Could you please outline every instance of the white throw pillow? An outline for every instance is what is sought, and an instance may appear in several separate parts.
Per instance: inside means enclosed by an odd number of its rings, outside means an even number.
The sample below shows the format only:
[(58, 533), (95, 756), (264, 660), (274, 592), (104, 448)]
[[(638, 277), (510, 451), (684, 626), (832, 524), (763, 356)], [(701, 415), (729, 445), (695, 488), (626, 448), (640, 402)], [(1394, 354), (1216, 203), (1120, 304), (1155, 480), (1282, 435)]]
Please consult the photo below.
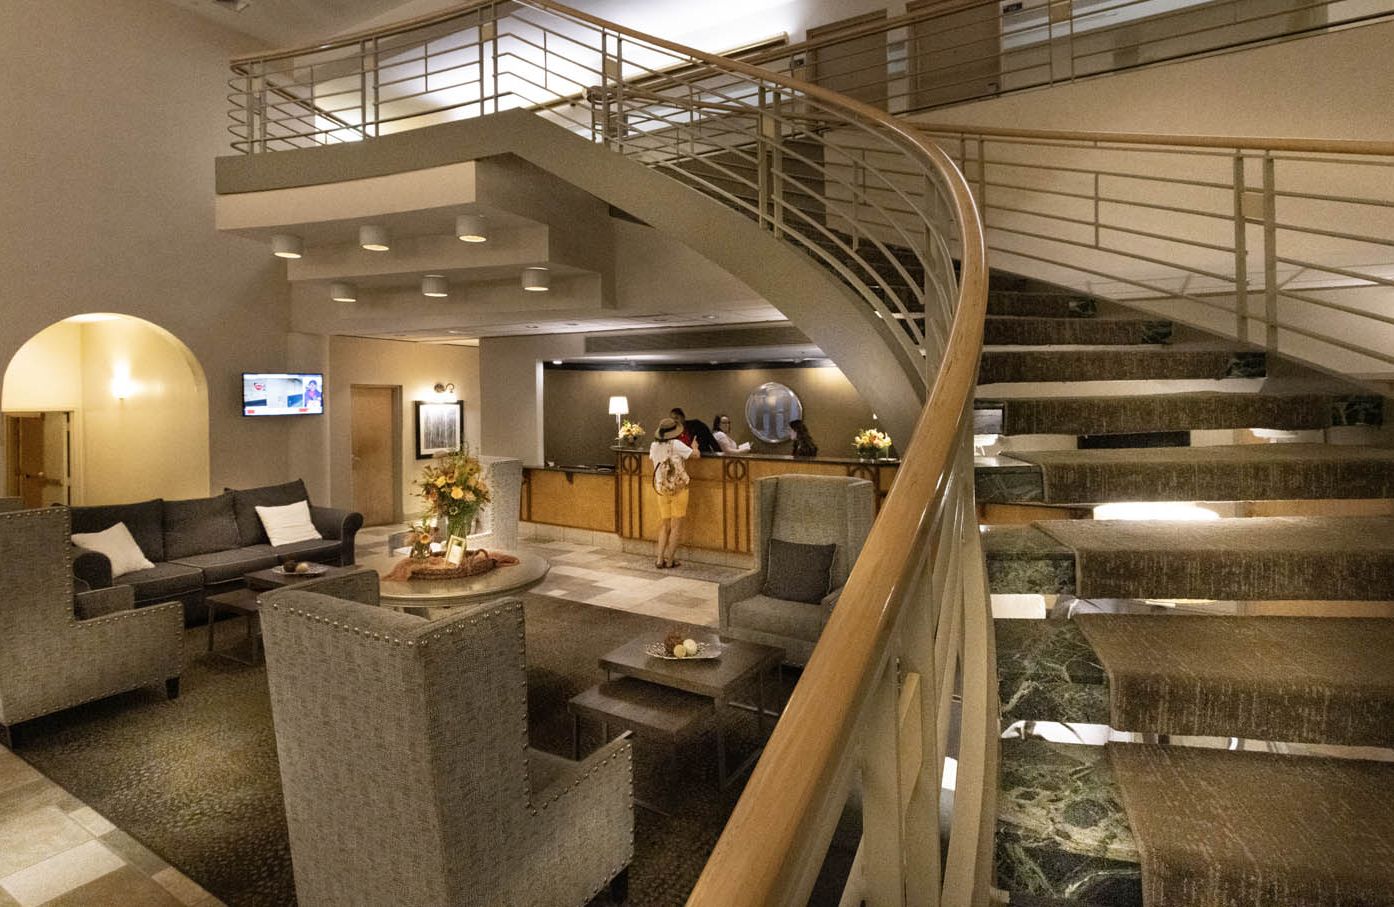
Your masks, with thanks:
[(302, 541), (321, 539), (321, 535), (312, 523), (308, 502), (300, 501), (289, 505), (269, 507), (256, 505), (255, 509), (263, 525), (272, 546), (279, 546)]
[(118, 522), (107, 529), (96, 533), (83, 533), (73, 534), (71, 538), (74, 544), (104, 554), (110, 560), (113, 578), (135, 571), (152, 568), (154, 564), (146, 558), (124, 523)]

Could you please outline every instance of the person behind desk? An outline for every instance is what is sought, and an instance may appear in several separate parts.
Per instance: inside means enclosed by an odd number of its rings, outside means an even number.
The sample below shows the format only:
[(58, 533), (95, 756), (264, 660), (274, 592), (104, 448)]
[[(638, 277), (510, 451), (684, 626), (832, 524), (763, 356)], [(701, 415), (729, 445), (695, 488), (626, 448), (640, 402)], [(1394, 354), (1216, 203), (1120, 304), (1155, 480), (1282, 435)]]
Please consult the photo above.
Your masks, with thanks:
[(725, 414), (717, 414), (714, 418), (712, 423), (714, 428), (713, 437), (723, 454), (730, 454), (748, 452), (751, 446), (749, 442), (744, 442), (738, 445), (730, 438), (728, 431), (732, 425), (730, 417)]
[(792, 453), (793, 457), (808, 458), (816, 457), (819, 449), (801, 418), (789, 421), (789, 428), (790, 436), (793, 440)]
[(665, 569), (680, 566), (675, 558), (688, 505), (690, 476), (686, 473), (686, 460), (700, 458), (700, 453), (681, 441), (681, 424), (673, 418), (662, 420), (655, 434), (655, 441), (651, 444), (649, 456), (654, 466), (654, 487), (658, 494), (659, 526), (656, 550), (656, 568)]
[(698, 450), (704, 454), (720, 454), (721, 449), (710, 428), (699, 419), (688, 419), (682, 409), (675, 407), (670, 412), (670, 416), (682, 429), (680, 439), (683, 443)]

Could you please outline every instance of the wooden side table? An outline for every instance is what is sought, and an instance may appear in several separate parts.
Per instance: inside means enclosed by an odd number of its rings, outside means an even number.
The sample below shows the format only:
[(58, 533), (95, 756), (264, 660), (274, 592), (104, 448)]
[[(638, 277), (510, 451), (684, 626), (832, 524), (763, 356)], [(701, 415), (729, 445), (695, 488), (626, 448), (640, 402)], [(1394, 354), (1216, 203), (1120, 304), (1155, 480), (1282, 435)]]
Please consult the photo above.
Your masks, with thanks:
[[(261, 644), (259, 628), (259, 610), (258, 591), (245, 588), (208, 596), (206, 600), (208, 615), (208, 651), (242, 664), (256, 665), (261, 663)], [(221, 610), (245, 618), (245, 638), (250, 651), (248, 658), (242, 659), (228, 652), (218, 652), (215, 647), (215, 631), (217, 615)]]

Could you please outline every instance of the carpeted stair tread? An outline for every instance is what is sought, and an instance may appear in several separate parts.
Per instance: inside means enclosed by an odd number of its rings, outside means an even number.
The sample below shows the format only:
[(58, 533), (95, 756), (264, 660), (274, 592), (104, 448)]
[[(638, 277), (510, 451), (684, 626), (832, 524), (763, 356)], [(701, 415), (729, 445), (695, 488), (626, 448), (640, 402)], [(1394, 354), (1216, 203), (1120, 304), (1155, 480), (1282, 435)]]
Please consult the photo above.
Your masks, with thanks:
[[(1110, 695), (1110, 724), (1114, 729), (1142, 733), (1235, 737), (1275, 741), (1387, 747), (1394, 745), (1394, 620), (1374, 618), (1156, 616), (1117, 614), (1092, 614), (1075, 617), (1089, 654), (1069, 648), (1074, 661), (1089, 665), (1091, 655), (1106, 668)], [(1037, 675), (1046, 674), (1047, 663), (1037, 663)]]
[(1394, 894), (1394, 763), (1144, 744), (1109, 744), (1107, 748), (1118, 790), (1141, 855), (1143, 895), (1148, 907), (1214, 904), (1229, 907), (1322, 907), (1390, 904)]
[[(1315, 393), (1295, 394), (1267, 394), (1200, 392), (1192, 393), (1116, 396), (1050, 397), (1026, 397), (1001, 401), (975, 400), (975, 429), (996, 427), (998, 433), (1010, 435), (1035, 434), (1101, 435), (1210, 429), (1265, 428), (1291, 430), (1323, 429), (1336, 425), (1379, 425), (1382, 421), (1382, 397)], [(994, 419), (993, 412), (1001, 410), (1001, 420)]]
[(1048, 743), (1036, 740), (1002, 740), (995, 851), (996, 887), (1016, 895), (1061, 899), (1071, 903), (1142, 907), (1140, 855), (1118, 793), (1112, 769), (1102, 747)]
[[(1084, 598), (1169, 598), (1239, 600), (1394, 600), (1394, 517), (1258, 517), (1205, 521), (1054, 520), (1035, 522), (1032, 526), (1075, 554), (1075, 594)], [(1038, 541), (1029, 550), (1050, 551)]]
[(1056, 344), (1118, 345), (1155, 344), (1168, 342), (1173, 334), (1173, 322), (1166, 321), (1120, 318), (1048, 318), (1005, 316), (988, 316), (985, 321), (984, 345), (1025, 345), (1036, 346)]
[(1075, 590), (1075, 556), (1072, 550), (1033, 526), (1028, 525), (988, 526), (981, 536), (986, 557), (989, 588), (992, 593), (1056, 594), (1073, 594)]
[(1265, 373), (1265, 353), (1218, 348), (1179, 348), (1175, 346), (1146, 345), (1138, 347), (1061, 349), (1041, 348), (983, 350), (980, 359), (979, 384), (1023, 382), (1053, 382), (1109, 380), (1213, 379), (1263, 377)]
[(1119, 501), (1223, 501), (1369, 499), (1394, 497), (1394, 448), (1304, 443), (1125, 449), (1104, 449), (1012, 452), (1006, 456), (1025, 463), (978, 467), (974, 472), (978, 502), (1009, 503), (1092, 504)]
[(989, 291), (987, 314), (993, 316), (1042, 317), (1053, 318), (1088, 318), (1097, 315), (1097, 305), (1094, 299), (1078, 294), (999, 290)]

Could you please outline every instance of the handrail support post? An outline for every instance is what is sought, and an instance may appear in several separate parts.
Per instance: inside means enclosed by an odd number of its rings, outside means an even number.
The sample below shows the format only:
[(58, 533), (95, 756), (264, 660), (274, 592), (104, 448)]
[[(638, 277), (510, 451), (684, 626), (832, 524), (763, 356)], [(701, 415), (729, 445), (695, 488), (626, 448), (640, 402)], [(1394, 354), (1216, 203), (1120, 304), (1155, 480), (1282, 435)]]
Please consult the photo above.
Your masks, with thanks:
[(1271, 154), (1265, 154), (1263, 161), (1263, 190), (1264, 244), (1266, 349), (1270, 352), (1276, 352), (1278, 347), (1278, 289), (1277, 262), (1276, 189), (1275, 160)]
[(1234, 257), (1235, 312), (1236, 318), (1235, 337), (1242, 343), (1248, 340), (1248, 291), (1249, 285), (1247, 271), (1247, 226), (1248, 220), (1245, 210), (1245, 161), (1242, 153), (1236, 153), (1233, 161)]

